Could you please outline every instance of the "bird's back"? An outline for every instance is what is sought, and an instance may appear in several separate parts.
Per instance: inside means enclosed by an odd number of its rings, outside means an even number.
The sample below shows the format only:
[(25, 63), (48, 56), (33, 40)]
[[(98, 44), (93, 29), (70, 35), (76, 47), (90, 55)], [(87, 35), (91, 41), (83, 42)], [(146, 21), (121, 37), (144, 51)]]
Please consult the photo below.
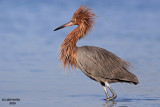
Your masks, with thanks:
[(100, 48), (92, 46), (85, 46), (81, 47), (78, 47), (77, 50), (77, 57), (76, 59), (78, 67), (80, 68), (83, 73), (92, 79), (97, 81), (100, 82), (106, 82), (110, 83), (115, 82), (126, 82), (131, 83), (138, 84), (138, 80), (136, 76), (128, 71), (128, 68), (129, 64), (125, 61), (121, 59), (112, 53), (102, 48)]

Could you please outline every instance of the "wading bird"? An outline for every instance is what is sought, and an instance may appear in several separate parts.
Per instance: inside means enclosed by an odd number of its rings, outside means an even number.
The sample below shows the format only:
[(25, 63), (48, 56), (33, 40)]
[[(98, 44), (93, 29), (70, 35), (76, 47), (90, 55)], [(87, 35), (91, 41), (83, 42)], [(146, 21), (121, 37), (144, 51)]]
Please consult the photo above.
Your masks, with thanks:
[[(96, 15), (88, 8), (84, 6), (80, 6), (76, 11), (73, 16), (70, 22), (67, 23), (55, 29), (54, 31), (58, 30), (65, 27), (74, 25), (78, 25), (79, 26), (67, 35), (67, 36), (61, 45), (60, 50), (60, 60), (66, 69), (66, 67), (70, 67), (73, 69), (74, 68), (79, 68), (85, 75), (94, 80), (100, 83), (104, 89), (105, 93), (107, 97), (106, 100), (111, 100), (116, 98), (117, 96), (109, 84), (109, 83), (122, 82), (132, 83), (136, 85), (137, 84), (139, 83), (137, 77), (128, 70), (129, 64), (125, 61), (118, 57), (112, 53), (102, 48), (97, 47), (93, 46), (87, 46), (77, 47), (76, 44), (78, 40), (84, 37), (93, 27), (94, 22), (95, 24), (94, 18)], [(107, 85), (113, 96), (110, 97), (108, 92), (107, 91), (105, 85)]]

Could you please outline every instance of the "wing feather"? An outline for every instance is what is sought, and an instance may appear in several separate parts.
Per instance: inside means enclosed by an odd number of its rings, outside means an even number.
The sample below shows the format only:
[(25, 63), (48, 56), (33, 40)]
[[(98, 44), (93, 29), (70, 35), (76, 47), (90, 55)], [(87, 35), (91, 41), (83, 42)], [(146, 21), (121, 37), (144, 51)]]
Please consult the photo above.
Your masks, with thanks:
[[(132, 78), (136, 78), (135, 75), (129, 72), (128, 69), (129, 64), (125, 61), (121, 59), (115, 55), (108, 51), (102, 48), (95, 47), (91, 46), (82, 46), (84, 47), (79, 47), (77, 51), (77, 63), (79, 67), (86, 75), (95, 80), (98, 78), (106, 79), (115, 80), (133, 81)], [(136, 81), (135, 79), (134, 81)]]

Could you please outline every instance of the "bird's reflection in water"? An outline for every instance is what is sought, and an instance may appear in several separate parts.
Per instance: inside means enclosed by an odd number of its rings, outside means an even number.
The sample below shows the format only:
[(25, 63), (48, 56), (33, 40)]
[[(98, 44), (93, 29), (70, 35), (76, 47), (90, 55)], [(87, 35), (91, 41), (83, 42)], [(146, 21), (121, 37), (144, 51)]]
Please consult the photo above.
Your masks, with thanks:
[(104, 107), (116, 107), (117, 102), (113, 100), (114, 101), (106, 101), (105, 105), (104, 103), (103, 106)]

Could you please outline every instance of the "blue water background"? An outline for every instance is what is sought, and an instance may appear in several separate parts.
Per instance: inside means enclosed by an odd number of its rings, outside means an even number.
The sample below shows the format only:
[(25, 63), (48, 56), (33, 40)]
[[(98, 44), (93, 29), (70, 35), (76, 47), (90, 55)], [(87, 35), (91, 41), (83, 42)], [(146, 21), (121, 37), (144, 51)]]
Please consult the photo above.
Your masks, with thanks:
[[(0, 0), (0, 106), (5, 107), (12, 106), (6, 101), (2, 101), (3, 98), (18, 98), (21, 100), (16, 102), (15, 107), (82, 107), (110, 107), (114, 106), (119, 107), (119, 106), (132, 107), (160, 107), (160, 28), (160, 0), (65, 0)], [(107, 102), (104, 100), (106, 97), (102, 87), (99, 83), (91, 80), (87, 77), (79, 70), (75, 70), (75, 72), (64, 70), (59, 61), (59, 55), (58, 51), (61, 43), (67, 34), (77, 26), (70, 27), (54, 32), (52, 30), (69, 21), (70, 21), (75, 10), (82, 5), (86, 5), (94, 11), (97, 16), (95, 26), (92, 32), (91, 32), (83, 39), (78, 42), (76, 46), (90, 45), (104, 48), (114, 53), (120, 57), (128, 61), (132, 64), (131, 71), (132, 72), (137, 75), (140, 83), (137, 86), (129, 84), (123, 83), (110, 84), (118, 96), (114, 101)]]

